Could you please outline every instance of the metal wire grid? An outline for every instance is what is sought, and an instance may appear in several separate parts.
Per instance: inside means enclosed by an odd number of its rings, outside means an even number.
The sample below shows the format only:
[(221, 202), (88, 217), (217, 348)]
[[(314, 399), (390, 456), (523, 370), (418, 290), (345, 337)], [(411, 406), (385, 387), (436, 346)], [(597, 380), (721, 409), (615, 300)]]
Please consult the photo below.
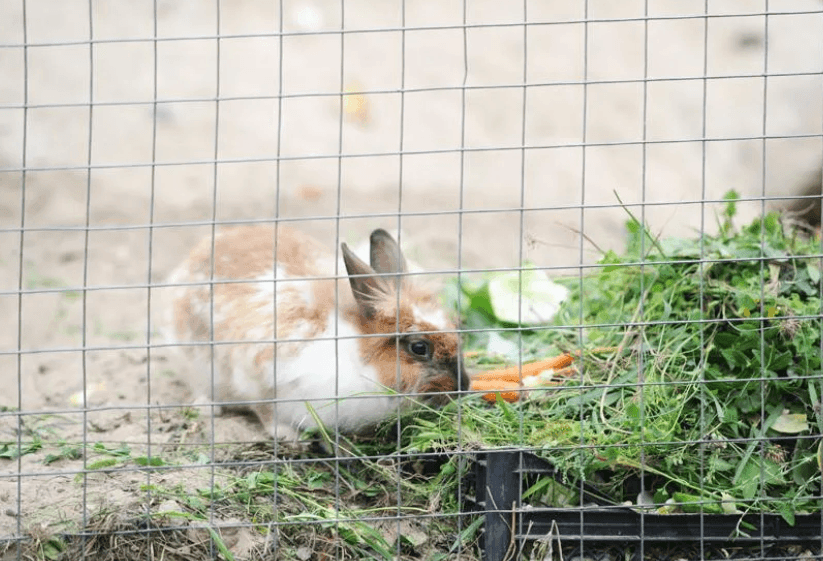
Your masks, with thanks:
[[(0, 169), (4, 173), (21, 173), (20, 194), (20, 226), (2, 226), (0, 233), (19, 235), (18, 285), (16, 289), (6, 289), (0, 292), (2, 296), (17, 296), (17, 328), (18, 340), (16, 349), (0, 350), (0, 354), (17, 357), (17, 411), (1, 413), (4, 417), (13, 416), (17, 421), (17, 448), (23, 449), (24, 417), (33, 414), (58, 414), (75, 413), (76, 409), (52, 408), (47, 410), (27, 411), (23, 409), (23, 378), (29, 374), (23, 369), (23, 355), (57, 352), (80, 352), (82, 357), (82, 387), (86, 389), (90, 385), (86, 377), (87, 352), (94, 351), (131, 350), (144, 350), (147, 356), (147, 365), (151, 364), (151, 354), (160, 346), (152, 342), (150, 328), (145, 335), (145, 344), (90, 345), (86, 337), (92, 328), (86, 312), (86, 295), (94, 291), (145, 289), (149, 295), (146, 313), (150, 317), (152, 304), (151, 295), (153, 289), (169, 286), (165, 283), (152, 281), (152, 260), (149, 259), (145, 280), (126, 284), (93, 285), (89, 283), (89, 235), (94, 232), (126, 230), (146, 230), (148, 234), (148, 246), (149, 256), (155, 250), (153, 232), (159, 229), (190, 225), (212, 226), (212, 235), (218, 225), (252, 222), (265, 222), (265, 220), (226, 220), (218, 218), (217, 211), (218, 185), (218, 167), (223, 164), (236, 163), (274, 162), (276, 166), (275, 189), (276, 210), (273, 220), (277, 222), (298, 222), (306, 220), (330, 220), (335, 222), (337, 246), (341, 240), (340, 226), (343, 187), (342, 162), (346, 158), (398, 157), (400, 166), (398, 180), (399, 192), (397, 212), (388, 213), (364, 213), (345, 216), (351, 217), (395, 219), (399, 231), (404, 217), (426, 215), (456, 215), (460, 224), (457, 245), (458, 265), (456, 269), (444, 269), (436, 272), (460, 275), (475, 272), (484, 272), (491, 269), (464, 267), (462, 262), (463, 248), (462, 223), (463, 217), (470, 214), (514, 211), (520, 214), (520, 237), (517, 262), (524, 262), (524, 217), (527, 212), (547, 209), (528, 205), (526, 200), (525, 157), (529, 150), (560, 148), (580, 148), (582, 155), (582, 184), (579, 204), (562, 207), (570, 210), (579, 209), (581, 232), (586, 233), (586, 210), (594, 208), (607, 208), (615, 205), (593, 204), (587, 202), (586, 157), (588, 148), (602, 146), (641, 146), (642, 160), (645, 169), (647, 145), (688, 142), (701, 142), (703, 147), (702, 190), (700, 198), (682, 204), (701, 205), (701, 217), (700, 232), (706, 231), (705, 217), (706, 207), (711, 203), (722, 202), (708, 196), (706, 192), (706, 143), (736, 140), (759, 140), (765, 154), (766, 141), (776, 139), (823, 138), (823, 131), (819, 134), (789, 135), (767, 135), (767, 112), (763, 113), (762, 134), (721, 138), (707, 136), (707, 85), (710, 81), (731, 78), (763, 78), (764, 107), (768, 92), (768, 77), (807, 76), (819, 76), (816, 72), (800, 73), (769, 73), (768, 56), (764, 56), (764, 69), (762, 74), (738, 75), (708, 75), (708, 42), (704, 40), (703, 63), (703, 76), (695, 77), (652, 78), (647, 76), (647, 65), (641, 80), (589, 80), (588, 75), (588, 49), (584, 50), (583, 79), (579, 81), (529, 82), (528, 71), (528, 32), (535, 26), (548, 26), (574, 23), (582, 24), (584, 31), (584, 44), (588, 45), (588, 26), (595, 23), (644, 22), (644, 59), (648, 64), (648, 22), (657, 20), (694, 19), (702, 20), (704, 27), (704, 38), (708, 38), (708, 26), (710, 19), (749, 16), (763, 16), (767, 32), (769, 18), (791, 12), (771, 12), (767, 5), (765, 10), (757, 13), (709, 14), (707, 1), (704, 14), (676, 16), (649, 16), (647, 1), (644, 16), (636, 18), (600, 19), (588, 17), (588, 2), (584, 3), (584, 17), (576, 20), (534, 22), (528, 20), (528, 2), (523, 1), (523, 23), (467, 24), (467, 15), (472, 7), (464, 0), (462, 4), (463, 25), (435, 26), (407, 26), (405, 20), (405, 2), (402, 11), (404, 18), (399, 27), (375, 29), (348, 29), (343, 26), (338, 30), (330, 31), (295, 32), (284, 30), (284, 7), (282, 1), (278, 3), (279, 17), (279, 30), (268, 34), (221, 34), (220, 18), (222, 6), (219, 1), (215, 2), (217, 27), (214, 35), (157, 38), (157, 17), (154, 21), (154, 37), (144, 37), (117, 39), (95, 39), (94, 34), (94, 3), (88, 2), (90, 36), (88, 41), (44, 42), (29, 42), (27, 38), (26, 1), (22, 3), (23, 23), (23, 43), (0, 44), (0, 49), (22, 49), (24, 60), (24, 73), (23, 102), (3, 104), (0, 108), (5, 111), (16, 111), (22, 114), (23, 123), (21, 143), (21, 166), (12, 165)], [(225, 40), (255, 37), (278, 37), (281, 43), (278, 88), (276, 94), (257, 96), (221, 96), (220, 64), (216, 69), (216, 91), (214, 97), (195, 97), (162, 99), (158, 97), (157, 80), (157, 46), (160, 42), (193, 39), (214, 40), (219, 62), (221, 43)], [(373, 32), (391, 32), (400, 34), (402, 43), (400, 102), (401, 111), (400, 134), (397, 148), (378, 152), (343, 154), (343, 104), (345, 88), (344, 78), (345, 74), (344, 62), (345, 40), (348, 35)], [(273, 158), (221, 158), (219, 140), (221, 132), (219, 128), (220, 118), (215, 118), (213, 159), (155, 162), (157, 141), (157, 108), (166, 103), (191, 103), (208, 102), (214, 104), (215, 112), (219, 115), (221, 104), (228, 101), (265, 100), (276, 100), (278, 109), (277, 152)], [(154, 45), (155, 68), (153, 101), (104, 102), (95, 100), (93, 82), (95, 71), (94, 49), (97, 45), (118, 42), (150, 43)], [(51, 103), (29, 104), (28, 75), (28, 54), (33, 48), (68, 45), (89, 46), (89, 87), (90, 97), (88, 103)], [(28, 165), (27, 157), (28, 141), (26, 125), (30, 111), (39, 109), (89, 107), (88, 131), (88, 157), (85, 165), (67, 165), (45, 166)], [(152, 151), (152, 160), (147, 162), (126, 162), (115, 164), (102, 164), (94, 160), (92, 133), (94, 129), (93, 114), (96, 108), (106, 106), (133, 106), (146, 105), (153, 108)], [(147, 224), (98, 226), (91, 223), (91, 206), (92, 200), (91, 173), (99, 169), (148, 168), (151, 173), (151, 213)], [(461, 93), (461, 134), (460, 145), (458, 149), (408, 150), (404, 145), (404, 117), (403, 110), (405, 96), (411, 93), (457, 90)], [(463, 49), (464, 67), (463, 84), (459, 87), (405, 87), (405, 37), (410, 31), (459, 30), (463, 35)], [(25, 270), (24, 239), (28, 232), (56, 232), (71, 231), (84, 233), (84, 260), (82, 285), (73, 287), (49, 288), (30, 288), (25, 286), (24, 277)], [(212, 216), (208, 221), (162, 222), (154, 221), (154, 170), (164, 166), (188, 165), (203, 164), (213, 166)], [(341, 66), (339, 92), (316, 92), (288, 93), (283, 91), (283, 39), (291, 36), (324, 34), (340, 37)], [(683, 81), (687, 80), (701, 81), (703, 85), (702, 112), (702, 136), (698, 138), (685, 138), (669, 140), (651, 140), (646, 138), (646, 100), (648, 84), (657, 81)], [(26, 224), (27, 193), (27, 174), (39, 171), (86, 171), (86, 203), (85, 224), (81, 226), (30, 226)], [(448, 210), (429, 212), (408, 211), (403, 208), (404, 156), (457, 152), (460, 156), (460, 208), (454, 211)], [(280, 163), (285, 161), (329, 159), (337, 161), (337, 211), (334, 215), (299, 218), (280, 215)], [(283, 100), (294, 98), (319, 97), (339, 98), (338, 152), (329, 154), (303, 154), (295, 156), (281, 154), (282, 114)], [(643, 131), (641, 141), (591, 142), (587, 141), (587, 91), (592, 84), (643, 84)], [(541, 86), (561, 86), (565, 85), (581, 86), (583, 98), (582, 129), (582, 140), (577, 142), (537, 145), (527, 145), (526, 136), (527, 111), (526, 101), (530, 88)], [(520, 89), (522, 93), (522, 104), (520, 145), (485, 147), (466, 146), (465, 128), (466, 116), (466, 92), (482, 89)], [(464, 158), (468, 152), (487, 152), (516, 151), (520, 152), (521, 170), (519, 181), (520, 202), (519, 206), (508, 208), (464, 209), (464, 173), (466, 164)], [(24, 296), (45, 293), (66, 294), (79, 290), (82, 299), (81, 344), (73, 348), (24, 348), (22, 336), (25, 311)], [(466, 83), (469, 73), (468, 50), (468, 33), (475, 29), (504, 27), (523, 28), (523, 66), (522, 83), (498, 84), (487, 86), (473, 86)], [(42, 476), (40, 471), (29, 471), (23, 467), (22, 454), (16, 457), (16, 470), (10, 475), (17, 483), (16, 505), (11, 510), (17, 514), (17, 529), (14, 536), (1, 536), (18, 544), (16, 554), (18, 558), (23, 554), (20, 545), (24, 542), (25, 522), (19, 515), (22, 511), (22, 487), (24, 479)], [(147, 389), (146, 413), (148, 458), (152, 457), (152, 441), (151, 412), (161, 411), (165, 408), (179, 407), (184, 404), (169, 405), (152, 403), (151, 390), (152, 372), (148, 365), (146, 371)], [(83, 509), (81, 527), (85, 527), (87, 521), (86, 502), (86, 482), (90, 472), (88, 465), (84, 457), (82, 470), (50, 471), (50, 475), (81, 476), (83, 481), (82, 505)], [(135, 406), (119, 406), (91, 407), (86, 405), (80, 409), (83, 416), (82, 445), (87, 448), (93, 439), (88, 434), (88, 416), (90, 412), (109, 410), (134, 410)], [(673, 203), (646, 201), (645, 190), (645, 175), (643, 175), (641, 188), (643, 192), (640, 203), (626, 205), (639, 207), (642, 222), (648, 207)], [(760, 195), (746, 200), (760, 202), (761, 208), (765, 210), (765, 203), (776, 198), (766, 194), (765, 184), (766, 158), (762, 162), (764, 179)], [(145, 470), (146, 485), (149, 490), (154, 476), (165, 468), (147, 466)], [(640, 320), (631, 325), (644, 326), (667, 323), (648, 318), (641, 311)], [(334, 472), (337, 478), (335, 509), (341, 512), (340, 481), (341, 475), (339, 469)], [(215, 443), (212, 442), (209, 466), (213, 486), (215, 480)], [(592, 447), (585, 440), (583, 429), (583, 411), (581, 406), (580, 415), (580, 448)], [(405, 515), (401, 511), (400, 485), (398, 481), (396, 518), (398, 525)], [(586, 273), (601, 265), (580, 265), (579, 270), (580, 287)], [(364, 89), (361, 93), (371, 95), (399, 92), (395, 90), (375, 89)], [(579, 255), (582, 263), (585, 259), (585, 239), (580, 235)], [(592, 326), (579, 327), (580, 347), (584, 346), (584, 330)], [(193, 464), (189, 466), (175, 466), (175, 469), (203, 469), (201, 465)], [(804, 321), (820, 321), (817, 315), (797, 318)], [(340, 2), (341, 21), (345, 21), (345, 2)], [(769, 379), (764, 375), (752, 378), (764, 385)], [(281, 462), (275, 460), (267, 463), (276, 471)], [(644, 541), (640, 540), (639, 557), (644, 557)], [(701, 267), (709, 265), (713, 261), (706, 259), (699, 261)], [(544, 267), (548, 270), (567, 268), (559, 265)], [(397, 555), (401, 556), (401, 546), (399, 539), (396, 544)], [(704, 318), (696, 321), (704, 325), (712, 320)], [(229, 462), (221, 465), (243, 465), (243, 462)], [(519, 269), (502, 267), (493, 269), (501, 271)], [(275, 485), (273, 501), (277, 500), (278, 489)], [(316, 461), (310, 460), (288, 460), (296, 463)], [(809, 15), (821, 14), (820, 11), (803, 12)], [(469, 551), (458, 550), (458, 554), (471, 555)], [(765, 351), (765, 344), (761, 344), (760, 350), (761, 356)], [(640, 394), (642, 403), (644, 386), (640, 385)], [(594, 388), (598, 385), (583, 385), (584, 389)], [(518, 440), (522, 441), (523, 424), (521, 418), (521, 433)], [(237, 526), (251, 526), (250, 523), (240, 522)], [(429, 514), (420, 516), (438, 517), (442, 514)], [(334, 461), (341, 461), (345, 458), (339, 457), (330, 458)], [(765, 310), (760, 309), (760, 316), (765, 318)], [(638, 372), (642, 372), (643, 366), (642, 362), (638, 366)], [(147, 505), (151, 494), (151, 490), (147, 492)], [(513, 331), (520, 332), (520, 328), (509, 328)], [(212, 387), (214, 384), (214, 372), (212, 371)], [(638, 266), (643, 267), (645, 262), (639, 262)], [(212, 434), (215, 422), (212, 417)], [(403, 476), (398, 470), (398, 480)], [(156, 17), (157, 6), (155, 2), (154, 9)], [(338, 446), (340, 435), (336, 435)], [(213, 345), (224, 344), (215, 341)], [(581, 487), (581, 501), (584, 492)], [(761, 259), (761, 269), (765, 261)], [(585, 546), (581, 540), (581, 550)], [(640, 412), (644, 410), (641, 403)], [(524, 490), (520, 489), (521, 497)]]

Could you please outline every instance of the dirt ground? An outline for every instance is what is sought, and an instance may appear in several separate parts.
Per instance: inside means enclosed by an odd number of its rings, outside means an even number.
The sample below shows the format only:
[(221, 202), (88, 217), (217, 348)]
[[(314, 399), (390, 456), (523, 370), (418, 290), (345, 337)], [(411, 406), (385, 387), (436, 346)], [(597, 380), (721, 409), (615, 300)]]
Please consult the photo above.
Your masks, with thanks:
[[(589, 1), (586, 26), (583, 2), (529, 2), (526, 27), (522, 7), (490, 1), (469, 2), (464, 35), (462, 2), (404, 2), (345, 1), (318, 0), (220, 2), (201, 0), (158, 0), (155, 20), (152, 1), (28, 0), (24, 22), (19, 0), (0, 0), (0, 225), (0, 515), (0, 540), (22, 535), (40, 524), (74, 524), (100, 507), (138, 503), (145, 474), (133, 471), (75, 480), (85, 460), (68, 457), (45, 464), (61, 443), (130, 444), (133, 454), (183, 439), (209, 441), (211, 421), (190, 422), (180, 408), (193, 397), (166, 347), (148, 348), (154, 328), (147, 318), (162, 305), (162, 280), (213, 221), (285, 219), (333, 244), (338, 226), (341, 239), (357, 243), (374, 227), (402, 228), (408, 257), (430, 270), (514, 267), (527, 260), (558, 274), (574, 274), (580, 264), (595, 262), (601, 250), (621, 248), (626, 214), (617, 197), (664, 236), (714, 228), (715, 201), (732, 188), (747, 197), (788, 196), (819, 172), (823, 148), (823, 13), (783, 14), (822, 9), (819, 0), (771, 2), (767, 35), (762, 1), (730, 2), (736, 18), (710, 3), (715, 17), (702, 19), (703, 1), (648, 2), (652, 20), (645, 24), (642, 1)], [(253, 441), (264, 437), (258, 426), (241, 416), (215, 419), (216, 442)], [(50, 444), (18, 458), (2, 458), (4, 444), (16, 448), (18, 433), (24, 444), (39, 436)], [(762, 206), (758, 200), (740, 206), (741, 221), (754, 216)]]

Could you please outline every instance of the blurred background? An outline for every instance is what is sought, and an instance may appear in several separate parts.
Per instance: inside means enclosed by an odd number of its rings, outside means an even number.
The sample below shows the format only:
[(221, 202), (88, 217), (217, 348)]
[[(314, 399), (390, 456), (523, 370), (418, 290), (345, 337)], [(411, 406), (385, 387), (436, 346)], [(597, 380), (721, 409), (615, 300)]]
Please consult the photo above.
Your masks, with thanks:
[[(617, 198), (645, 216), (654, 231), (668, 236), (714, 226), (713, 201), (732, 189), (744, 197), (781, 197), (819, 186), (823, 125), (823, 5), (819, 0), (771, 2), (754, 1), (726, 2), (682, 1), (532, 1), (520, 3), (441, 1), (371, 2), (360, 0), (238, 0), (230, 2), (179, 0), (140, 1), (36, 0), (22, 1), (2, 0), (0, 111), (0, 214), (8, 227), (25, 226), (140, 225), (197, 221), (341, 216), (341, 236), (355, 239), (374, 226), (401, 223), (425, 264), (456, 268), (459, 244), (463, 267), (512, 267), (526, 258), (546, 267), (569, 267), (598, 259), (599, 249), (620, 248), (626, 215)], [(153, 257), (160, 273), (201, 233), (189, 229), (154, 231), (163, 240)], [(103, 251), (128, 253), (126, 266), (147, 260), (144, 244), (106, 231)], [(27, 169), (25, 209), (21, 203), (22, 169)], [(333, 223), (316, 221), (303, 226), (319, 232)], [(760, 201), (742, 207), (750, 216), (760, 210)], [(386, 217), (346, 218), (378, 213)], [(130, 233), (145, 239), (145, 230)]]

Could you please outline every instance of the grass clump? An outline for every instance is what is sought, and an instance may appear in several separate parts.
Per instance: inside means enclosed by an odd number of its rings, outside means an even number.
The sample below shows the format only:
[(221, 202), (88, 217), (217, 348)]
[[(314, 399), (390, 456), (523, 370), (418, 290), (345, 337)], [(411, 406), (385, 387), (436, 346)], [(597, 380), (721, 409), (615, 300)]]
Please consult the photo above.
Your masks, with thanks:
[[(734, 201), (731, 195), (716, 236), (656, 239), (634, 216), (627, 223), (629, 246), (623, 255), (608, 251), (591, 273), (557, 281), (570, 291), (558, 314), (547, 324), (524, 327), (499, 320), (487, 296), (494, 274), (460, 288), (461, 311), (471, 332), (467, 347), (479, 353), (475, 368), (495, 361), (488, 348), (508, 350), (509, 361), (536, 359), (579, 348), (583, 353), (581, 375), (559, 387), (536, 390), (514, 405), (500, 401), (489, 408), (473, 397), (439, 414), (417, 420), (407, 434), (408, 450), (451, 449), (457, 441), (479, 447), (520, 446), (531, 448), (558, 467), (569, 481), (590, 482), (614, 502), (651, 503), (661, 512), (778, 512), (791, 524), (796, 513), (818, 511), (821, 476), (821, 337), (821, 240), (785, 225), (778, 214), (768, 214), (738, 230), (733, 227)], [(573, 492), (554, 496), (554, 506), (572, 505), (577, 495)], [(596, 346), (618, 349), (605, 357), (585, 353)]]

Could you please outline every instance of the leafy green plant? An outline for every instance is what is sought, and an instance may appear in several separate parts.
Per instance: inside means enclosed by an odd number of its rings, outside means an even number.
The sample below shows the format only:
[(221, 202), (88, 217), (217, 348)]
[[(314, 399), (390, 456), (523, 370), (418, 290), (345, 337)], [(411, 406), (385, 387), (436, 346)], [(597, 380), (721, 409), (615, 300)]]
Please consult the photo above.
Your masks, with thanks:
[[(532, 448), (563, 471), (569, 479), (592, 481), (615, 502), (634, 501), (641, 478), (660, 509), (704, 512), (757, 511), (778, 512), (791, 522), (795, 513), (817, 511), (821, 474), (817, 458), (821, 431), (821, 354), (821, 240), (785, 226), (778, 214), (768, 214), (737, 230), (733, 225), (736, 195), (732, 192), (718, 222), (718, 234), (687, 238), (657, 238), (631, 214), (627, 224), (628, 245), (625, 254), (607, 252), (590, 274), (556, 280), (569, 290), (569, 297), (552, 320), (541, 325), (516, 325), (497, 316), (488, 289), (495, 281), (495, 272), (449, 291), (450, 301), (460, 303), (465, 326), (473, 330), (465, 345), (479, 354), (472, 365), (477, 368), (493, 360), (487, 353), (498, 337), (509, 341), (515, 351), (507, 358), (526, 361), (569, 350), (608, 346), (620, 349), (609, 357), (583, 356), (581, 376), (559, 387), (537, 390), (520, 403), (485, 406), (478, 400), (465, 399), (459, 409), (460, 427), (458, 437), (454, 409), (417, 421), (409, 433), (408, 450), (449, 449), (458, 438), (478, 446), (518, 445)], [(529, 492), (566, 504), (566, 495), (552, 483), (543, 482)]]
[(47, 454), (43, 460), (46, 465), (62, 460), (76, 460), (82, 458), (82, 445), (72, 443), (64, 442), (59, 443), (56, 452)]
[(23, 455), (35, 453), (41, 449), (43, 445), (40, 438), (35, 437), (33, 440), (21, 442), (19, 446), (18, 446), (17, 442), (12, 441), (0, 442), (0, 459), (6, 459), (11, 460)]

